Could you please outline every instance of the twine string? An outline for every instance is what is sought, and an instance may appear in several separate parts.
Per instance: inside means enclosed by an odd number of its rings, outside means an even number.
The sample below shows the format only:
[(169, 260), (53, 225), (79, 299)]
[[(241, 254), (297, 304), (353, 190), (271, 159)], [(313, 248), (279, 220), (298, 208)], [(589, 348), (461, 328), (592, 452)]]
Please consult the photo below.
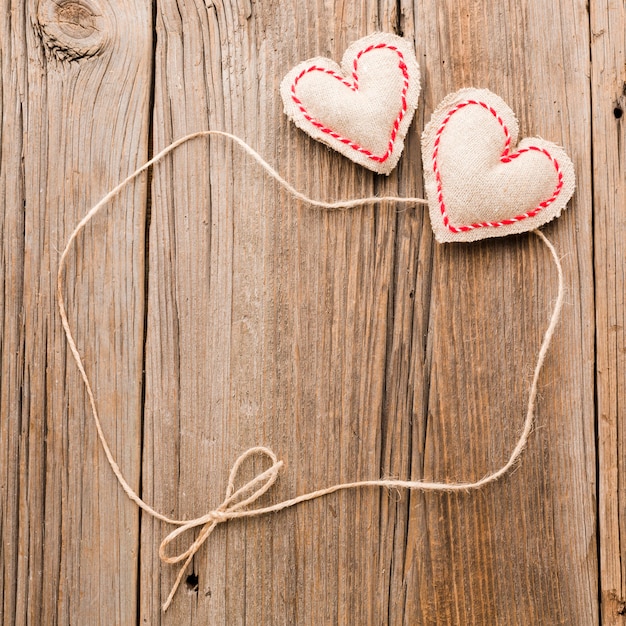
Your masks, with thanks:
[[(185, 561), (179, 569), (177, 577), (163, 606), (164, 612), (169, 607), (191, 560), (216, 527), (221, 523), (236, 517), (250, 516), (255, 510), (245, 510), (246, 507), (254, 502), (271, 488), (276, 481), (283, 464), (270, 449), (260, 446), (256, 446), (245, 451), (236, 461), (231, 470), (224, 500), (216, 509), (201, 517), (190, 520), (170, 533), (164, 538), (159, 547), (159, 557), (163, 562), (173, 564)], [(235, 490), (235, 482), (241, 465), (249, 458), (260, 455), (268, 457), (271, 462), (271, 466), (239, 488)], [(198, 527), (202, 527), (200, 532), (189, 548), (174, 556), (168, 556), (166, 552), (168, 545), (180, 535)]]
[[(312, 199), (297, 190), (289, 183), (252, 148), (239, 137), (223, 131), (211, 130), (189, 134), (172, 143), (135, 171), (110, 191), (88, 211), (72, 232), (60, 257), (57, 278), (57, 300), (63, 328), (69, 348), (84, 383), (98, 437), (108, 462), (124, 492), (141, 509), (156, 519), (178, 527), (165, 537), (159, 547), (159, 557), (164, 563), (173, 564), (183, 562), (173, 586), (163, 606), (164, 612), (169, 607), (192, 559), (217, 526), (230, 520), (257, 517), (280, 511), (339, 491), (361, 488), (392, 488), (435, 492), (471, 492), (494, 482), (509, 472), (519, 459), (527, 443), (532, 430), (539, 378), (554, 332), (559, 320), (564, 298), (564, 280), (562, 266), (553, 244), (538, 230), (532, 231), (548, 248), (558, 273), (558, 291), (553, 310), (539, 350), (528, 398), (526, 414), (521, 434), (506, 463), (476, 482), (458, 482), (454, 483), (387, 479), (368, 480), (337, 484), (264, 507), (250, 508), (254, 503), (271, 489), (284, 465), (268, 447), (256, 446), (244, 451), (235, 462), (231, 470), (224, 500), (213, 510), (199, 517), (188, 520), (177, 520), (161, 514), (143, 500), (126, 480), (113, 455), (102, 427), (93, 390), (68, 320), (64, 296), (67, 259), (78, 235), (109, 201), (119, 194), (128, 184), (179, 146), (193, 139), (212, 135), (229, 139), (249, 155), (277, 182), (293, 197), (314, 207), (325, 209), (347, 209), (379, 202), (389, 202), (415, 205), (428, 203), (423, 198), (376, 196), (328, 202)], [(242, 464), (253, 457), (263, 457), (270, 462), (270, 466), (240, 487), (235, 487)], [(177, 537), (201, 527), (194, 541), (179, 554), (169, 555), (166, 549)]]

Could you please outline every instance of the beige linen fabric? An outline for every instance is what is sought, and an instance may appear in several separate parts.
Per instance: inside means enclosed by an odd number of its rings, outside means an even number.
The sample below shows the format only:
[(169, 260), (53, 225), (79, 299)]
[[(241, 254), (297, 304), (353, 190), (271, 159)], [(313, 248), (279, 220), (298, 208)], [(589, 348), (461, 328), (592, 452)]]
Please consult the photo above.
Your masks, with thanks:
[(437, 108), (422, 135), (423, 168), (432, 226), (437, 240), (441, 242), (471, 241), (533, 230), (559, 216), (574, 192), (575, 178), (573, 165), (564, 150), (555, 144), (539, 138), (525, 138), (517, 145), (518, 123), (512, 111), (501, 98), (489, 91), (470, 88), (449, 95)]
[(285, 76), (280, 89), (286, 115), (300, 128), (313, 137), (367, 168), (379, 173), (389, 174), (396, 165), (404, 146), (403, 140), (411, 123), (420, 94), (420, 73), (413, 46), (408, 40), (388, 33), (376, 33), (355, 42), (346, 50), (340, 67), (330, 59), (318, 57), (300, 63)]

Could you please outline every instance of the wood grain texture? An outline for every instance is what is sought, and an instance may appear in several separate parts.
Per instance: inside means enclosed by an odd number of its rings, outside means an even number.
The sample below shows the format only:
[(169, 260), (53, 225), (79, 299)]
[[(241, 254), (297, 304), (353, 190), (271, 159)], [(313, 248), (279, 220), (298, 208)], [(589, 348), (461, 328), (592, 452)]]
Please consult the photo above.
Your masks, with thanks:
[[(564, 23), (584, 25), (587, 15), (583, 3), (565, 4), (556, 11), (538, 10), (536, 3), (500, 3), (496, 12), (470, 4), (383, 5), (241, 6), (187, 2), (159, 12), (156, 55), (155, 149), (183, 134), (208, 126), (225, 129), (244, 137), (301, 189), (322, 198), (349, 197), (376, 192), (422, 194), (418, 132), (410, 134), (402, 164), (388, 180), (377, 179), (305, 137), (282, 119), (277, 82), (296, 61), (320, 54), (338, 59), (349, 42), (374, 29), (399, 30), (414, 39), (426, 77), (418, 127), (445, 93), (463, 86), (486, 86), (501, 94), (519, 114), (523, 130), (563, 142), (573, 153), (581, 188), (571, 212), (548, 232), (567, 253), (568, 306), (543, 379), (538, 418), (540, 433), (515, 475), (475, 497), (389, 494), (373, 490), (333, 496), (272, 517), (222, 528), (195, 560), (189, 590), (162, 619), (163, 623), (224, 620), (228, 623), (592, 623), (598, 613), (594, 489), (593, 328), (582, 323), (592, 312), (591, 267), (588, 47), (587, 30), (566, 39)], [(435, 247), (425, 213), (386, 206), (347, 212), (324, 213), (293, 203), (232, 147), (217, 140), (183, 149), (156, 173), (152, 221), (147, 355), (145, 489), (168, 513), (190, 517), (218, 504), (229, 467), (242, 450), (259, 442), (271, 446), (288, 463), (275, 499), (338, 482), (388, 475), (463, 480), (476, 479), (504, 462), (520, 431), (532, 368), (556, 290), (556, 277), (545, 249), (530, 236), (475, 246)], [(142, 566), (145, 579), (160, 580), (142, 595), (142, 618), (153, 620), (176, 574), (156, 564), (154, 555), (165, 528), (145, 519)]]
[[(55, 292), (58, 257), (76, 222), (101, 195), (147, 157), (151, 36), (149, 4), (132, 1), (119, 2), (115, 9), (103, 2), (2, 3), (2, 242), (3, 298), (1, 405), (2, 576), (3, 624), (129, 624), (136, 618), (138, 513), (115, 483), (98, 445), (76, 367), (69, 360), (56, 308)], [(85, 356), (113, 448), (131, 482), (139, 484), (143, 297), (143, 228), (145, 220), (146, 182), (129, 191), (81, 237), (67, 274), (70, 318)]]
[[(594, 304), (588, 286), (592, 283), (591, 248), (589, 136), (587, 35), (581, 26), (586, 18), (585, 3), (562, 3), (550, 7), (536, 3), (509, 2), (492, 7), (438, 3), (418, 21), (430, 25), (423, 39), (431, 73), (424, 92), (427, 111), (448, 92), (463, 86), (485, 86), (502, 95), (520, 119), (521, 136), (540, 134), (566, 146), (574, 159), (579, 187), (570, 210), (557, 223), (544, 229), (564, 256), (568, 296), (559, 331), (543, 374), (536, 433), (517, 472), (477, 497), (416, 498), (415, 528), (408, 529), (431, 553), (425, 564), (418, 548), (413, 552), (415, 593), (409, 595), (409, 614), (416, 612), (423, 623), (503, 623), (591, 624), (597, 619), (594, 505), (593, 334), (588, 320)], [(543, 249), (533, 238), (525, 237), (475, 246), (437, 246), (435, 252), (429, 328), (431, 337), (429, 394), (423, 412), (423, 475), (478, 478), (503, 462), (517, 437), (534, 359), (555, 293), (555, 274)], [(418, 598), (431, 597), (434, 604), (424, 611)]]
[[(324, 1), (183, 0), (162, 2), (24, 4), (5, 0), (0, 13), (0, 273), (0, 478), (1, 624), (162, 624), (619, 625), (624, 598), (623, 497), (618, 491), (624, 469), (619, 408), (624, 386), (623, 339), (623, 127), (612, 110), (623, 103), (624, 7), (618, 2), (506, 0)], [(336, 494), (271, 516), (221, 525), (197, 554), (169, 611), (160, 611), (177, 571), (158, 560), (158, 545), (171, 528), (138, 512), (120, 490), (100, 451), (78, 374), (67, 354), (53, 296), (58, 255), (75, 223), (97, 199), (147, 157), (186, 133), (209, 128), (230, 131), (246, 140), (299, 189), (316, 198), (331, 199), (377, 194), (423, 195), (419, 133), (444, 95), (466, 86), (487, 87), (500, 95), (519, 116), (521, 135), (539, 135), (564, 145), (576, 167), (577, 191), (564, 216), (543, 230), (561, 253), (567, 281), (566, 306), (540, 380), (536, 427), (520, 465), (510, 475), (479, 493), (447, 495), (362, 490)], [(460, 246), (435, 244), (426, 210), (384, 205), (326, 213), (294, 201), (234, 146), (217, 138), (194, 140), (154, 167), (150, 181), (139, 179), (81, 237), (67, 275), (69, 312), (114, 452), (129, 482), (161, 513), (196, 518), (222, 502), (231, 465), (244, 449), (269, 445), (287, 465), (265, 505), (338, 482), (383, 477), (474, 481), (503, 464), (519, 436), (536, 356), (556, 296), (557, 277), (548, 252), (532, 234)], [(305, 136), (284, 118), (277, 85), (294, 63), (320, 54), (339, 60), (350, 42), (380, 29), (413, 39), (423, 78), (423, 94), (398, 167), (388, 179), (369, 173)], [(183, 550), (193, 538), (184, 535), (171, 548)]]
[(626, 390), (625, 311), (626, 303), (624, 281), (626, 258), (626, 203), (625, 154), (626, 138), (623, 113), (626, 106), (626, 8), (623, 2), (597, 2), (591, 11), (592, 53), (592, 75), (594, 187), (594, 220), (596, 295), (598, 422), (598, 458), (601, 602), (603, 625), (622, 626), (626, 623), (626, 552), (623, 538), (626, 532), (626, 501), (623, 491), (625, 476), (624, 436), (626, 421), (622, 408)]

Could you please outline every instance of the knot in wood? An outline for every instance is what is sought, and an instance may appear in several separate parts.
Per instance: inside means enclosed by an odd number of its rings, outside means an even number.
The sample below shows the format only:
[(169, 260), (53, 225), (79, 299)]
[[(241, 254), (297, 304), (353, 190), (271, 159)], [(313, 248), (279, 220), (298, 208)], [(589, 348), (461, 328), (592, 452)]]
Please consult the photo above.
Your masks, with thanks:
[(41, 0), (38, 10), (38, 27), (40, 35), (48, 51), (54, 56), (62, 60), (75, 60), (96, 55), (104, 48), (108, 37), (109, 21), (99, 4), (93, 0)]

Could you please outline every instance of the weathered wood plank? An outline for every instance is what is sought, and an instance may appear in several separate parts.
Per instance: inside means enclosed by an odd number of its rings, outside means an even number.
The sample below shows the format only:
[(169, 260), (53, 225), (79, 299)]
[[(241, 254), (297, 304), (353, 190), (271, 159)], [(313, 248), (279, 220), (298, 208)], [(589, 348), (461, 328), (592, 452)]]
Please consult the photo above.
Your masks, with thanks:
[(623, 434), (626, 430), (626, 417), (622, 409), (626, 395), (626, 379), (625, 324), (626, 306), (624, 272), (626, 260), (626, 213), (625, 150), (626, 140), (624, 114), (626, 107), (626, 8), (623, 2), (598, 1), (592, 3), (591, 17), (592, 103), (594, 136), (593, 147), (594, 171), (594, 237), (596, 290), (597, 354), (599, 509), (600, 537), (600, 567), (602, 623), (608, 626), (626, 625), (626, 547), (623, 540), (626, 532), (626, 499), (620, 486), (624, 484), (626, 463)]
[(21, 439), (22, 386), (24, 356), (22, 320), (23, 305), (24, 237), (24, 190), (21, 161), (24, 138), (22, 110), (19, 96), (24, 84), (25, 63), (17, 64), (17, 58), (25, 58), (25, 41), (15, 29), (8, 3), (3, 3), (0, 18), (0, 146), (0, 229), (0, 274), (4, 283), (0, 295), (0, 530), (1, 537), (0, 551), (2, 566), (0, 581), (0, 594), (2, 598), (0, 617), (16, 616), (17, 606), (17, 577), (20, 555), (18, 540), (19, 529), (20, 463), (24, 451), (20, 449)]
[[(395, 207), (325, 215), (294, 203), (229, 145), (215, 139), (209, 153), (201, 143), (182, 150), (172, 160), (181, 175), (155, 171), (155, 191), (151, 237), (147, 410), (146, 490), (161, 506), (178, 502), (177, 515), (197, 515), (220, 501), (230, 466), (243, 449), (260, 442), (272, 446), (288, 464), (276, 497), (378, 471), (379, 433), (375, 424), (382, 406), (386, 324), (394, 253)], [(163, 8), (158, 23), (156, 128), (169, 131), (156, 139), (159, 148), (172, 138), (205, 126), (230, 130), (245, 138), (300, 187), (319, 197), (362, 195), (376, 190), (375, 178), (303, 137), (283, 117), (277, 84), (296, 60), (319, 53), (341, 58), (344, 47), (361, 33), (349, 24), (372, 24), (374, 28), (393, 29), (394, 2), (379, 17), (376, 6), (335, 8), (286, 3), (245, 8), (217, 2), (206, 11), (202, 3), (181, 3), (176, 13)], [(381, 613), (374, 595), (355, 594), (355, 588), (374, 585), (376, 542), (354, 539), (377, 534), (380, 493), (355, 494), (348, 509), (342, 497), (316, 502), (280, 516), (222, 528), (193, 564), (200, 581), (197, 593), (178, 598), (163, 622), (180, 623), (192, 619), (234, 623), (369, 622)], [(147, 591), (141, 614), (153, 620), (175, 574), (159, 567), (163, 580), (160, 587)], [(155, 525), (155, 534), (142, 543), (142, 570), (151, 578), (154, 553), (165, 529)], [(167, 440), (177, 455), (166, 456), (157, 442)], [(162, 190), (172, 182), (171, 200)], [(285, 30), (295, 29), (295, 35), (285, 38)], [(204, 56), (205, 66), (194, 64)]]
[[(402, 562), (407, 600), (396, 608), (392, 623), (593, 624), (597, 621), (593, 372), (591, 221), (587, 12), (584, 2), (535, 3), (531, 2), (466, 3), (434, 2), (418, 4), (416, 24), (424, 25), (416, 41), (427, 68), (424, 96), (426, 115), (449, 92), (465, 86), (485, 86), (500, 94), (519, 116), (522, 136), (538, 134), (564, 144), (575, 161), (579, 187), (570, 210), (555, 224), (544, 229), (562, 253), (568, 287), (567, 304), (542, 377), (536, 431), (518, 470), (481, 494), (436, 497), (413, 495), (407, 527), (400, 523), (396, 542), (407, 545)], [(476, 480), (504, 462), (516, 440), (523, 417), (533, 364), (556, 292), (556, 276), (545, 249), (530, 235), (471, 246), (435, 246), (432, 285), (428, 298), (429, 309), (418, 317), (411, 345), (420, 348), (410, 359), (409, 381), (419, 380), (420, 371), (426, 370), (426, 384), (414, 390), (412, 435), (411, 471), (415, 477)]]
[[(2, 8), (2, 209), (3, 317), (2, 334), (1, 439), (3, 619), (4, 624), (128, 624), (136, 620), (138, 516), (136, 509), (121, 492), (101, 454), (76, 368), (68, 358), (54, 298), (59, 253), (76, 222), (96, 200), (147, 156), (151, 37), (149, 4), (132, 0), (111, 6), (97, 1), (41, 2), (37, 3), (5, 2)], [(146, 182), (130, 190), (79, 241), (67, 275), (69, 309), (115, 453), (132, 483), (139, 483), (143, 300), (143, 231), (146, 203)]]

